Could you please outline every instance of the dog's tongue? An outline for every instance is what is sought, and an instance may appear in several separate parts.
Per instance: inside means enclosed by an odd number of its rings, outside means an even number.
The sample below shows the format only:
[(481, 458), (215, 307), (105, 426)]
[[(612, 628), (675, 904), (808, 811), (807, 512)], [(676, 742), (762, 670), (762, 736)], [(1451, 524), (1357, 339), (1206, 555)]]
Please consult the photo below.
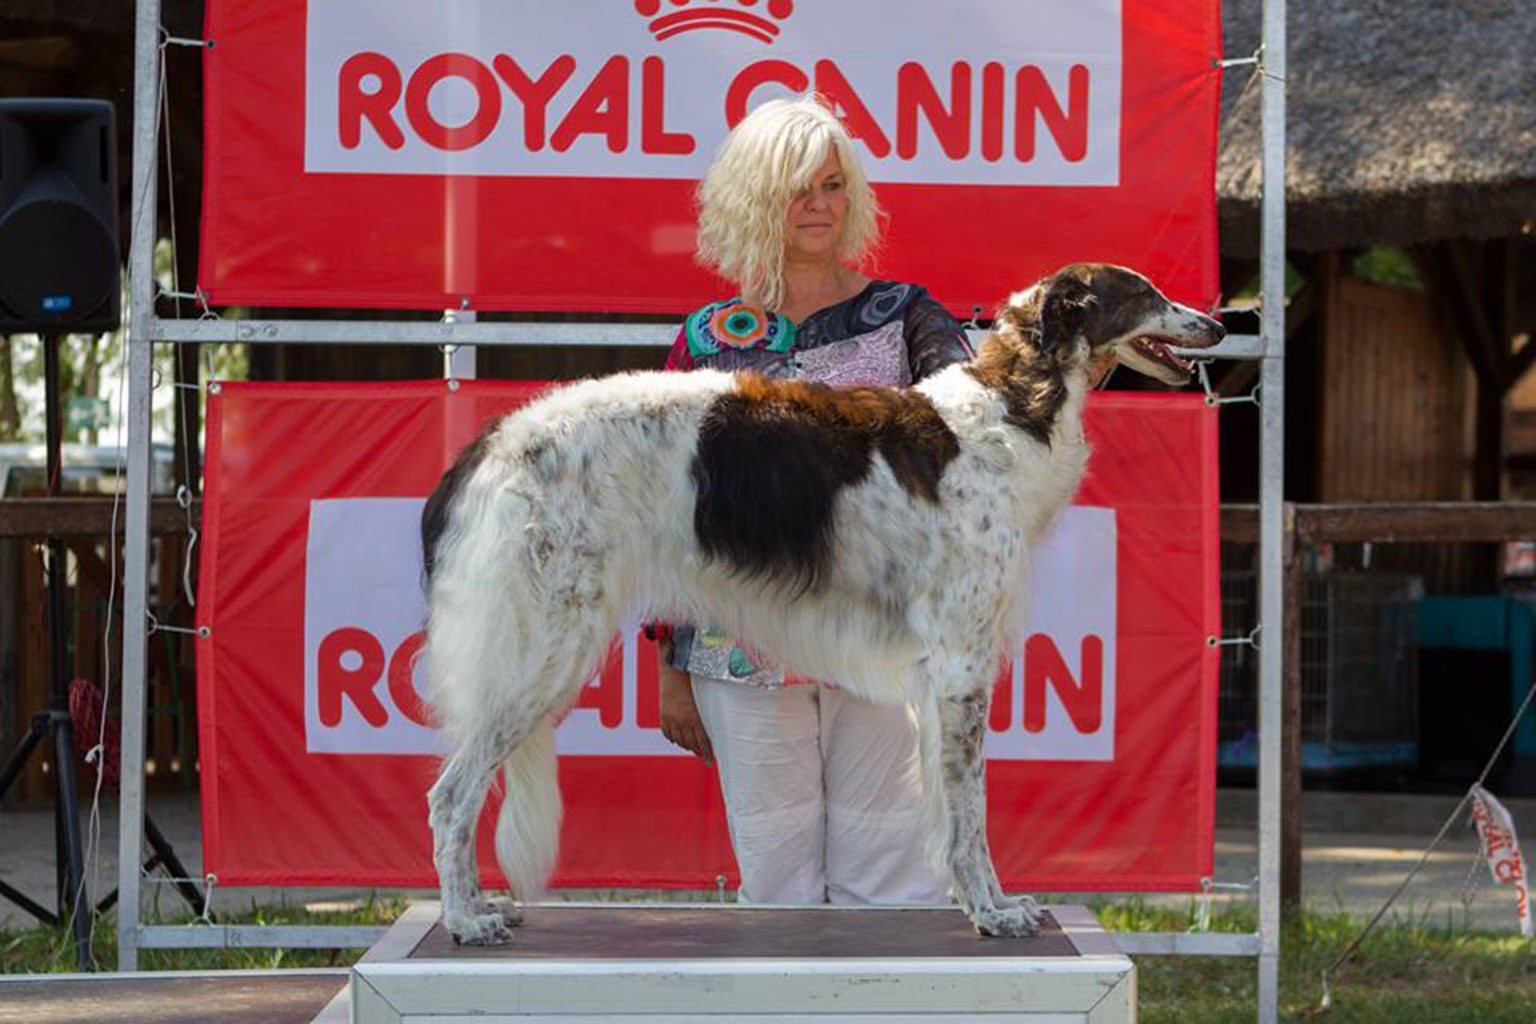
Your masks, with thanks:
[(1143, 352), (1186, 377), (1192, 375), (1193, 369), (1191, 364), (1174, 354), (1170, 349), (1169, 343), (1160, 339), (1145, 337), (1137, 339), (1137, 343)]

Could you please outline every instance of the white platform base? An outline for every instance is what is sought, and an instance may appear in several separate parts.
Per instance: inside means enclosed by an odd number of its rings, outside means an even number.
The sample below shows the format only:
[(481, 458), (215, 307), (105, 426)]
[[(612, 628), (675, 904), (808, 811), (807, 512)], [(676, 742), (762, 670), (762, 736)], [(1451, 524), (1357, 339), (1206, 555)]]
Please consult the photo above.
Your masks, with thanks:
[[(437, 924), (437, 903), (415, 904), (352, 970), (348, 994), (351, 1021), (361, 1024), (406, 1022), (605, 1024), (818, 1022), (837, 1024), (934, 1020), (975, 1024), (1106, 1024), (1136, 1021), (1136, 970), (1082, 906), (1049, 906), (1076, 955), (1008, 955), (1023, 948), (1012, 941), (974, 938), (981, 955), (876, 957), (703, 956), (659, 958), (654, 950), (606, 950), (599, 955), (551, 955), (538, 949), (539, 914), (587, 914), (581, 925), (601, 932), (605, 915), (625, 912), (655, 914), (667, 908), (600, 907), (553, 904), (534, 908), (512, 943), (525, 942), (527, 955), (476, 956), (466, 948), (449, 957), (423, 956), (419, 948)], [(802, 909), (809, 930), (831, 912), (855, 948), (859, 932), (888, 936), (909, 914), (958, 915), (958, 910)], [(742, 922), (750, 936), (753, 907), (682, 907), (694, 915), (709, 910)], [(337, 1021), (342, 1006), (335, 1004), (321, 1020)]]

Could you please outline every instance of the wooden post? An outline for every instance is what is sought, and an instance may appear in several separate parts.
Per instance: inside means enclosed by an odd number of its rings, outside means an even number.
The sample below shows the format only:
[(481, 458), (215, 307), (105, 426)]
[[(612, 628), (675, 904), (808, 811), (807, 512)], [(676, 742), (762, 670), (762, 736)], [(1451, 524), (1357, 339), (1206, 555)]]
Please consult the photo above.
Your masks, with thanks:
[[(21, 584), (21, 605), (24, 622), (21, 639), (17, 727), (19, 736), (30, 726), (33, 716), (47, 708), (49, 695), (47, 602), (44, 566), (39, 543), (25, 540), (22, 545)], [(45, 768), (51, 757), (46, 748), (29, 758), (12, 792), (19, 806), (36, 807), (47, 802), (51, 780)]]
[(1302, 807), (1303, 797), (1301, 747), (1301, 656), (1303, 567), (1294, 504), (1286, 503), (1284, 510), (1282, 550), (1284, 635), (1280, 640), (1284, 645), (1284, 688), (1282, 698), (1282, 734), (1281, 857), (1280, 891), (1282, 912), (1289, 917), (1301, 910), (1303, 890), (1302, 867)]

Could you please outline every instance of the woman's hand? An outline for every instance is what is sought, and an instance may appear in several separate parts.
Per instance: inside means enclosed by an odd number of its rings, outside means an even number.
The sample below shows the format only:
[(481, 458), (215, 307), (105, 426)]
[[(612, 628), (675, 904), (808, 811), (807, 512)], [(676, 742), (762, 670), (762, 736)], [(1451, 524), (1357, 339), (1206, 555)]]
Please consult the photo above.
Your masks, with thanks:
[(660, 692), (659, 696), (661, 729), (665, 737), (674, 744), (697, 755), (707, 761), (713, 761), (712, 748), (694, 699), (689, 674), (663, 662), (659, 667)]

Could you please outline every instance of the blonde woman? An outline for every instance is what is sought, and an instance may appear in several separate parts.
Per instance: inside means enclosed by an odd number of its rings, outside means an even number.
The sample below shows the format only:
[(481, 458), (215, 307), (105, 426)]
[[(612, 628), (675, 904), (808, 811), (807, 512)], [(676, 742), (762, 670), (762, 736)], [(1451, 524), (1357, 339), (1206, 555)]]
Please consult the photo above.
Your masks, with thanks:
[[(688, 316), (666, 363), (672, 369), (711, 368), (817, 380), (838, 387), (907, 385), (969, 355), (963, 329), (924, 289), (912, 283), (873, 280), (859, 271), (878, 240), (881, 213), (844, 128), (817, 98), (765, 102), (732, 130), (699, 188), (698, 258), (740, 288), (740, 294), (708, 305)], [(911, 903), (944, 901), (947, 889), (926, 859), (916, 727), (903, 708), (872, 705), (825, 683), (788, 679), (776, 667), (756, 665), (737, 644), (702, 625), (669, 630), (662, 645), (661, 712), (663, 733), (674, 743), (718, 764), (734, 851), (742, 875), (741, 900), (764, 903)]]

